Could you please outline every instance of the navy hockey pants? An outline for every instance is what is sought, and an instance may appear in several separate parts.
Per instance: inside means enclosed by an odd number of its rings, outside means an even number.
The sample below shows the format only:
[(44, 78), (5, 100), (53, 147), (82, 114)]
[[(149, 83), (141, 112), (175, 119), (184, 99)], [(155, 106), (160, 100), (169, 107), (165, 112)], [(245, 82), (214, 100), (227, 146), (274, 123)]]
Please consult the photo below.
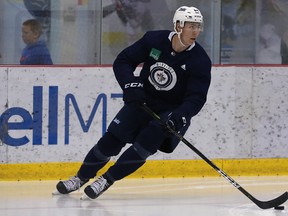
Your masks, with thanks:
[[(110, 182), (113, 182), (121, 179), (132, 173), (142, 166), (150, 155), (154, 154), (159, 150), (168, 153), (172, 152), (175, 149), (179, 142), (178, 138), (172, 135), (168, 135), (161, 125), (160, 125), (148, 115), (145, 111), (130, 105), (125, 105), (117, 114), (110, 124), (107, 131), (94, 147), (88, 152), (78, 173), (79, 178), (88, 179), (95, 177), (98, 171), (109, 161), (110, 157), (118, 155), (122, 149), (128, 143), (133, 144), (124, 151), (113, 166), (109, 168), (106, 174)], [(169, 111), (160, 114), (161, 118), (165, 121), (165, 119), (171, 111)], [(185, 128), (181, 132), (183, 136), (189, 126), (189, 121)]]

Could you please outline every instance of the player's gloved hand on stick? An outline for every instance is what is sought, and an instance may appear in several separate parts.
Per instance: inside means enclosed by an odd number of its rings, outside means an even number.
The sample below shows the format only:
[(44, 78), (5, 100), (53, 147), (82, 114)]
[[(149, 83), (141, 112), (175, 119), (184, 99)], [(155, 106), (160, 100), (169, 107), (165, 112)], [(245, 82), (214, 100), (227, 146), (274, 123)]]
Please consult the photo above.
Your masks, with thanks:
[(186, 126), (186, 119), (185, 117), (181, 115), (176, 112), (171, 112), (168, 116), (168, 120), (166, 122), (167, 126), (168, 126), (175, 131), (178, 132), (184, 127)]
[(135, 105), (139, 106), (143, 105), (146, 101), (146, 96), (145, 94), (143, 82), (139, 79), (135, 79), (135, 81), (128, 83), (127, 82), (124, 86), (123, 93), (123, 99), (125, 103), (132, 103)]

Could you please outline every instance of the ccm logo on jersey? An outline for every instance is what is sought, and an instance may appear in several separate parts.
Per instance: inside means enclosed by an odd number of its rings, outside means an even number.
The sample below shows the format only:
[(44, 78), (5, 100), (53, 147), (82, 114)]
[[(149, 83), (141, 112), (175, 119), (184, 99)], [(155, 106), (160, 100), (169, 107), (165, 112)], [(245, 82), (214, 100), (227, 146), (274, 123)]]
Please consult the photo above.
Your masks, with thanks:
[(143, 83), (132, 82), (134, 83), (129, 83), (125, 84), (124, 88), (126, 89), (127, 88), (138, 88), (141, 87), (139, 88), (143, 87), (141, 88), (145, 87), (143, 85)]

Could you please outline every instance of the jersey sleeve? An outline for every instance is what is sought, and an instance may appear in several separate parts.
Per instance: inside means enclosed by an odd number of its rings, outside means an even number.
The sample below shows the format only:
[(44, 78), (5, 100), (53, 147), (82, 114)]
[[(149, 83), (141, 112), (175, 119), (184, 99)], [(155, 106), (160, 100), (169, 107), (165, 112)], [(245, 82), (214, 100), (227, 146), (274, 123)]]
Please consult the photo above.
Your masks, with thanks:
[(124, 49), (116, 58), (113, 64), (113, 70), (116, 78), (122, 89), (125, 84), (129, 82), (133, 82), (133, 80), (135, 80), (134, 72), (137, 66), (142, 63), (146, 60), (149, 54), (149, 46), (147, 42), (148, 39), (147, 32), (143, 37), (130, 46)]
[(176, 109), (176, 112), (180, 113), (184, 116), (189, 119), (198, 114), (206, 102), (207, 98), (208, 91), (211, 81), (211, 66), (212, 68), (211, 62), (209, 58), (204, 58), (205, 60), (201, 62), (201, 61), (197, 63), (197, 65), (192, 74), (189, 78), (187, 84), (186, 89), (186, 93), (181, 105)]

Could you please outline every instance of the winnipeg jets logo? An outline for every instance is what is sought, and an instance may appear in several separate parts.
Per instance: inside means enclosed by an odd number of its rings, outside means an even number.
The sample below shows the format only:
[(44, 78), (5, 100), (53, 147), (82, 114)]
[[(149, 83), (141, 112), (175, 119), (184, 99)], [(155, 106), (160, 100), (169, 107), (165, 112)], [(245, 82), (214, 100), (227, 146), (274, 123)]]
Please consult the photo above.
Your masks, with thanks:
[(156, 72), (157, 80), (161, 83), (162, 83), (166, 81), (167, 79), (167, 77), (163, 71), (158, 71)]
[(150, 73), (149, 80), (150, 82), (155, 88), (156, 89), (160, 91), (166, 91), (170, 90), (175, 86), (177, 79), (176, 73), (175, 72), (173, 68), (169, 66), (166, 63), (158, 62), (156, 63), (150, 67)]

